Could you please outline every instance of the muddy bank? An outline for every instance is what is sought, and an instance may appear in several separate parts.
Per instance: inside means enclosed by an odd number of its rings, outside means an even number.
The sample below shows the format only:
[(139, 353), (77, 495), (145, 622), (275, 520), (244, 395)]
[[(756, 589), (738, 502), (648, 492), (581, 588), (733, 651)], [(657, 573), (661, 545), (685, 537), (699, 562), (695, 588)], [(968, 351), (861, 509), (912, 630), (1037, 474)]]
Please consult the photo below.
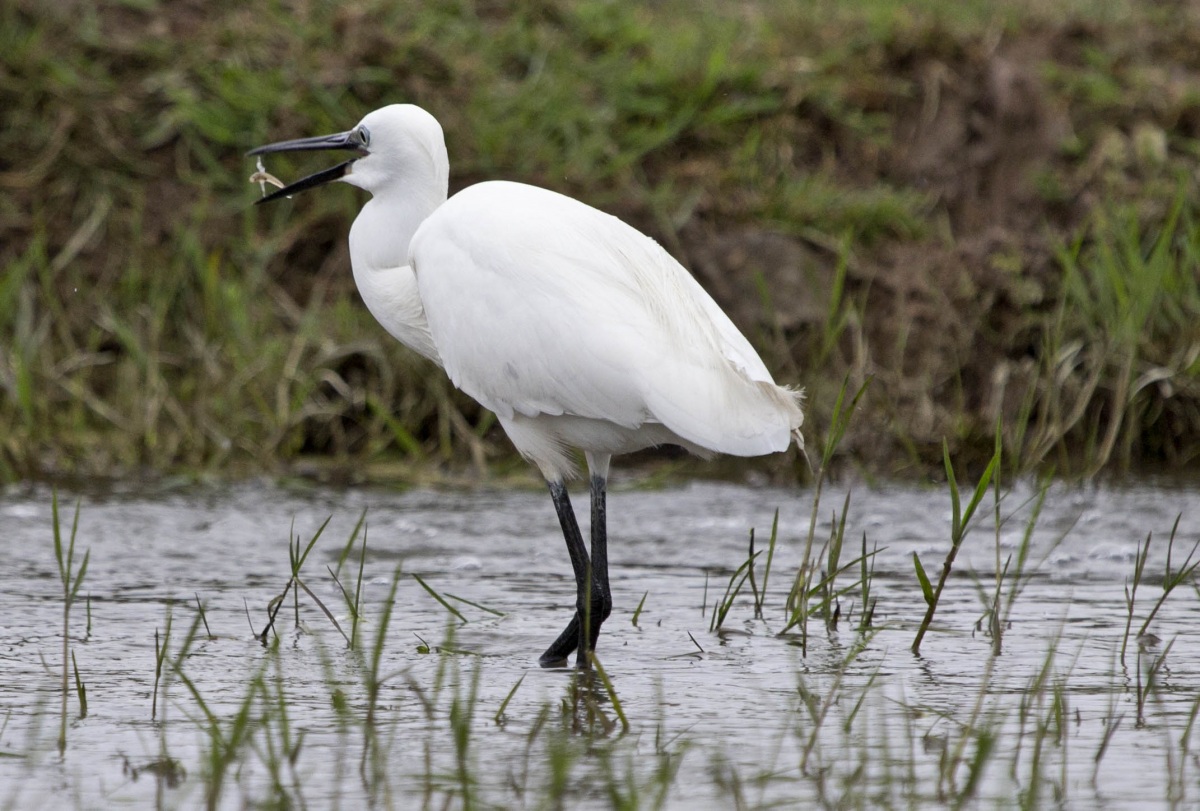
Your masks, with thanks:
[[(899, 92), (859, 90), (864, 110), (887, 117), (888, 137), (882, 146), (830, 137), (837, 168), (848, 186), (868, 179), (922, 191), (927, 225), (917, 237), (838, 241), (693, 220), (681, 240), (697, 274), (739, 323), (771, 332), (778, 347), (809, 367), (798, 374), (824, 396), (846, 374), (855, 384), (872, 377), (865, 413), (846, 443), (854, 455), (883, 471), (938, 462), (944, 437), (954, 449), (987, 453), (997, 419), (1004, 425), (1005, 438), (1031, 468), (1051, 461), (1061, 469), (1095, 470), (1119, 457), (1120, 465), (1186, 466), (1195, 459), (1198, 428), (1192, 351), (1172, 360), (1177, 342), (1193, 346), (1198, 336), (1193, 323), (1166, 334), (1148, 323), (1130, 345), (1123, 345), (1085, 314), (1070, 312), (1080, 302), (1064, 286), (1064, 251), (1103, 261), (1090, 250), (1113, 247), (1105, 230), (1120, 211), (1133, 232), (1126, 247), (1150, 254), (1160, 241), (1182, 278), (1196, 277), (1191, 231), (1174, 220), (1173, 205), (1191, 211), (1196, 119), (1196, 62), (1151, 65), (1152, 54), (1177, 53), (1197, 32), (1140, 30), (1120, 47), (1103, 26), (1071, 25), (1000, 33), (969, 42), (927, 40), (887, 49), (875, 67)], [(1120, 97), (1100, 110), (1079, 97), (1088, 81), (1107, 82)], [(1134, 376), (1159, 377), (1133, 391), (1107, 368), (1107, 362), (1131, 364)], [(1122, 444), (1097, 455), (1097, 437), (1112, 432), (1124, 435)], [(760, 282), (771, 293), (769, 306), (747, 292)], [(1098, 51), (1111, 57), (1111, 75), (1094, 66)], [(1150, 85), (1123, 92), (1131, 74)], [(829, 355), (812, 352), (833, 333)], [(1134, 274), (1149, 272), (1135, 262), (1123, 269)], [(1137, 302), (1117, 302), (1116, 309), (1137, 307)]]
[[(826, 15), (750, 5), (736, 16), (678, 14), (669, 5), (634, 11), (583, 1), (515, 9), (490, 5), (471, 18), (442, 9), (400, 19), (382, 2), (277, 17), (230, 10), (198, 17), (190, 4), (100, 11), (83, 30), (64, 14), (19, 1), (6, 12), (17, 46), (4, 59), (0, 96), (10, 123), (0, 135), (0, 261), (6, 270), (0, 319), (0, 477), (139, 470), (433, 467), (459, 470), (509, 464), (511, 451), (489, 416), (387, 338), (364, 311), (349, 276), (345, 237), (360, 201), (352, 191), (298, 198), (291, 207), (254, 211), (243, 150), (272, 138), (343, 128), (368, 108), (400, 99), (424, 103), (446, 127), (454, 190), (489, 177), (520, 179), (564, 191), (617, 214), (654, 236), (691, 268), (763, 352), (781, 380), (808, 388), (811, 437), (820, 441), (842, 381), (873, 382), (841, 451), (849, 464), (896, 476), (938, 469), (943, 438), (963, 458), (988, 455), (998, 419), (1010, 463), (1067, 471), (1191, 465), (1200, 435), (1200, 302), (1194, 260), (1200, 247), (1193, 211), (1200, 104), (1200, 23), (1190, 5), (1142, 4), (1100, 17), (1083, 11), (1036, 12), (1013, 2), (985, 14), (861, 9)], [(772, 468), (781, 479), (801, 468), (792, 459)]]

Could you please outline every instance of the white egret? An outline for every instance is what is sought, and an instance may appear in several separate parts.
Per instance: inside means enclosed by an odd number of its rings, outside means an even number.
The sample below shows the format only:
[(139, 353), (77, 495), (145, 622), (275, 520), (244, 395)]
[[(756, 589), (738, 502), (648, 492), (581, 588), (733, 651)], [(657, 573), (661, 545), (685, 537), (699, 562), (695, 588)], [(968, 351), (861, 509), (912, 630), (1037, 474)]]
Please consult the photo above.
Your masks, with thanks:
[[(337, 179), (372, 193), (349, 232), (353, 276), (367, 308), (393, 337), (443, 367), (453, 384), (493, 412), (520, 454), (537, 466), (547, 482), (573, 566), (577, 590), (574, 618), (539, 660), (545, 666), (563, 666), (572, 652), (582, 668), (611, 609), (606, 538), (606, 486), (611, 456), (671, 443), (705, 456), (717, 452), (748, 457), (787, 450), (793, 439), (802, 445), (801, 392), (778, 385), (748, 341), (691, 275), (653, 240), (618, 219), (562, 194), (520, 183), (491, 181), (468, 187), (447, 200), (449, 165), (442, 128), (430, 114), (414, 105), (391, 105), (370, 113), (354, 128), (339, 134), (278, 142), (251, 150), (250, 155), (309, 150), (349, 150), (355, 157), (277, 190), (258, 202), (267, 202)], [(583, 541), (564, 483), (577, 474), (571, 449), (582, 449), (591, 477), (591, 554)]]

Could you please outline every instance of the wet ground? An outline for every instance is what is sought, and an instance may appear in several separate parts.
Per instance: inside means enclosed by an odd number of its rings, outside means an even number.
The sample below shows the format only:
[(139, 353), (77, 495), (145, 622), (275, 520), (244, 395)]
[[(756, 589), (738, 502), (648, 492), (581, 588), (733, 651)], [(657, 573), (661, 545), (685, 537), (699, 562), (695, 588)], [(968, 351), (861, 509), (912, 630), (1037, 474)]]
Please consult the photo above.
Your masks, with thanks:
[[(91, 553), (81, 603), (73, 612), (71, 637), (90, 712), (81, 720), (72, 694), (66, 754), (56, 752), (63, 601), (52, 545), (49, 489), (16, 487), (0, 495), (0, 801), (2, 807), (198, 806), (212, 786), (211, 712), (226, 743), (257, 672), (266, 688), (248, 715), (266, 720), (232, 758), (219, 805), (233, 808), (284, 795), (312, 806), (457, 807), (464, 791), (488, 805), (606, 807), (635, 792), (640, 805), (758, 807), (804, 801), (877, 806), (948, 800), (969, 781), (969, 763), (982, 742), (992, 742), (974, 790), (986, 806), (1024, 799), (1075, 807), (1166, 807), (1200, 798), (1200, 769), (1189, 731), (1200, 694), (1200, 596), (1191, 582), (1178, 587), (1150, 626), (1159, 641), (1143, 651), (1131, 639), (1126, 668), (1117, 661), (1126, 625), (1125, 589), (1148, 531), (1155, 537), (1135, 608), (1135, 632), (1161, 594), (1169, 531), (1182, 513), (1171, 563), (1177, 570), (1200, 534), (1200, 491), (1171, 482), (1122, 488), (1052, 488), (1034, 532), (1027, 578), (1013, 604), (1000, 658), (991, 659), (983, 602), (994, 592), (997, 533), (990, 512), (965, 542), (919, 657), (908, 651), (925, 607), (911, 559), (916, 551), (934, 580), (949, 546), (950, 500), (945, 489), (855, 486), (847, 515), (843, 563), (874, 547), (874, 629), (866, 639), (855, 632), (862, 612), (859, 590), (843, 595), (837, 630), (811, 618), (806, 656), (798, 632), (778, 636), (786, 623), (785, 597), (802, 554), (814, 492), (701, 483), (655, 490), (613, 488), (608, 507), (614, 609), (598, 650), (630, 728), (622, 734), (614, 703), (603, 696), (590, 734), (570, 731), (588, 720), (571, 701), (572, 672), (537, 668), (537, 657), (568, 619), (574, 587), (550, 500), (542, 490), (331, 490), (248, 482), (217, 487), (134, 487), (59, 496), (66, 527), (80, 498), (78, 547)], [(348, 632), (351, 618), (329, 574), (364, 509), (368, 528), (363, 584), (365, 646), (369, 649), (398, 564), (402, 571), (378, 671), (385, 678), (374, 709), (377, 760), (363, 760), (369, 670), (305, 594), (297, 631), (290, 597), (277, 620), (280, 645), (273, 653), (256, 641), (270, 601), (287, 583), (289, 531), (306, 540), (332, 515), (301, 575)], [(748, 585), (718, 631), (710, 631), (712, 607), (745, 557), (752, 526), (763, 550), (777, 507), (780, 529), (762, 619), (756, 619)], [(212, 635), (200, 635), (179, 667), (197, 692), (171, 676), (154, 721), (155, 632), (173, 615), (172, 656), (194, 618), (199, 598)], [(1027, 527), (1033, 493), (1026, 485), (1001, 504), (1000, 557), (1016, 553)], [(822, 496), (816, 546), (823, 544), (847, 490), (831, 486)], [(468, 621), (459, 622), (411, 577), (415, 573), (448, 599)], [(966, 763), (948, 780), (940, 767), (963, 739)], [(357, 551), (342, 569), (342, 584), (354, 589)], [(165, 755), (180, 767), (158, 780)], [(494, 717), (519, 680), (500, 724)], [(855, 583), (857, 566), (838, 585)]]

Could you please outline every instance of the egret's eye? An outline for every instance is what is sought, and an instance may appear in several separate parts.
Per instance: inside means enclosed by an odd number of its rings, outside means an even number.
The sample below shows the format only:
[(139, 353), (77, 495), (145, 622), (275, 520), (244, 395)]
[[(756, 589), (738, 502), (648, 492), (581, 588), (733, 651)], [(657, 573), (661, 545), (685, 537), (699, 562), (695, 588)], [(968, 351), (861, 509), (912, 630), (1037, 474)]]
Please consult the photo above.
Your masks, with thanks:
[(364, 125), (357, 128), (355, 134), (355, 138), (361, 146), (366, 147), (370, 145), (370, 132)]

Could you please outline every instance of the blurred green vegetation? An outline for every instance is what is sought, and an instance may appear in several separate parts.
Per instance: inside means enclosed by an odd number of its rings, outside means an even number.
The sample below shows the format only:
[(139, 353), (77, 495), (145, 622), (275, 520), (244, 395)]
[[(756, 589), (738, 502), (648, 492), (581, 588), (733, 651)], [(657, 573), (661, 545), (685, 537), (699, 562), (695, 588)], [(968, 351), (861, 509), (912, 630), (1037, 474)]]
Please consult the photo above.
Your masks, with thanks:
[[(451, 155), (452, 189), (496, 177), (550, 186), (612, 212), (652, 234), (695, 271), (787, 382), (808, 387), (811, 434), (824, 432), (841, 381), (873, 379), (861, 416), (842, 446), (851, 463), (891, 476), (937, 469), (943, 436), (957, 453), (988, 458), (998, 418), (1014, 464), (1080, 472), (1106, 466), (1189, 465), (1200, 449), (1200, 407), (1195, 174), (1200, 167), (1200, 18), (1185, 2), (922, 2), (809, 0), (630, 4), (593, 0), (400, 3), (377, 0), (247, 3), (135, 0), (54, 4), (9, 0), (0, 9), (0, 477), (321, 470), (331, 475), (406, 476), (521, 467), (490, 417), (375, 326), (354, 292), (344, 240), (361, 194), (342, 187), (258, 210), (245, 149), (274, 139), (344, 130), (370, 109), (399, 100), (423, 105), (443, 122)], [(287, 178), (313, 167), (280, 159), (268, 168)], [(762, 464), (779, 476), (794, 476), (795, 459)]]

